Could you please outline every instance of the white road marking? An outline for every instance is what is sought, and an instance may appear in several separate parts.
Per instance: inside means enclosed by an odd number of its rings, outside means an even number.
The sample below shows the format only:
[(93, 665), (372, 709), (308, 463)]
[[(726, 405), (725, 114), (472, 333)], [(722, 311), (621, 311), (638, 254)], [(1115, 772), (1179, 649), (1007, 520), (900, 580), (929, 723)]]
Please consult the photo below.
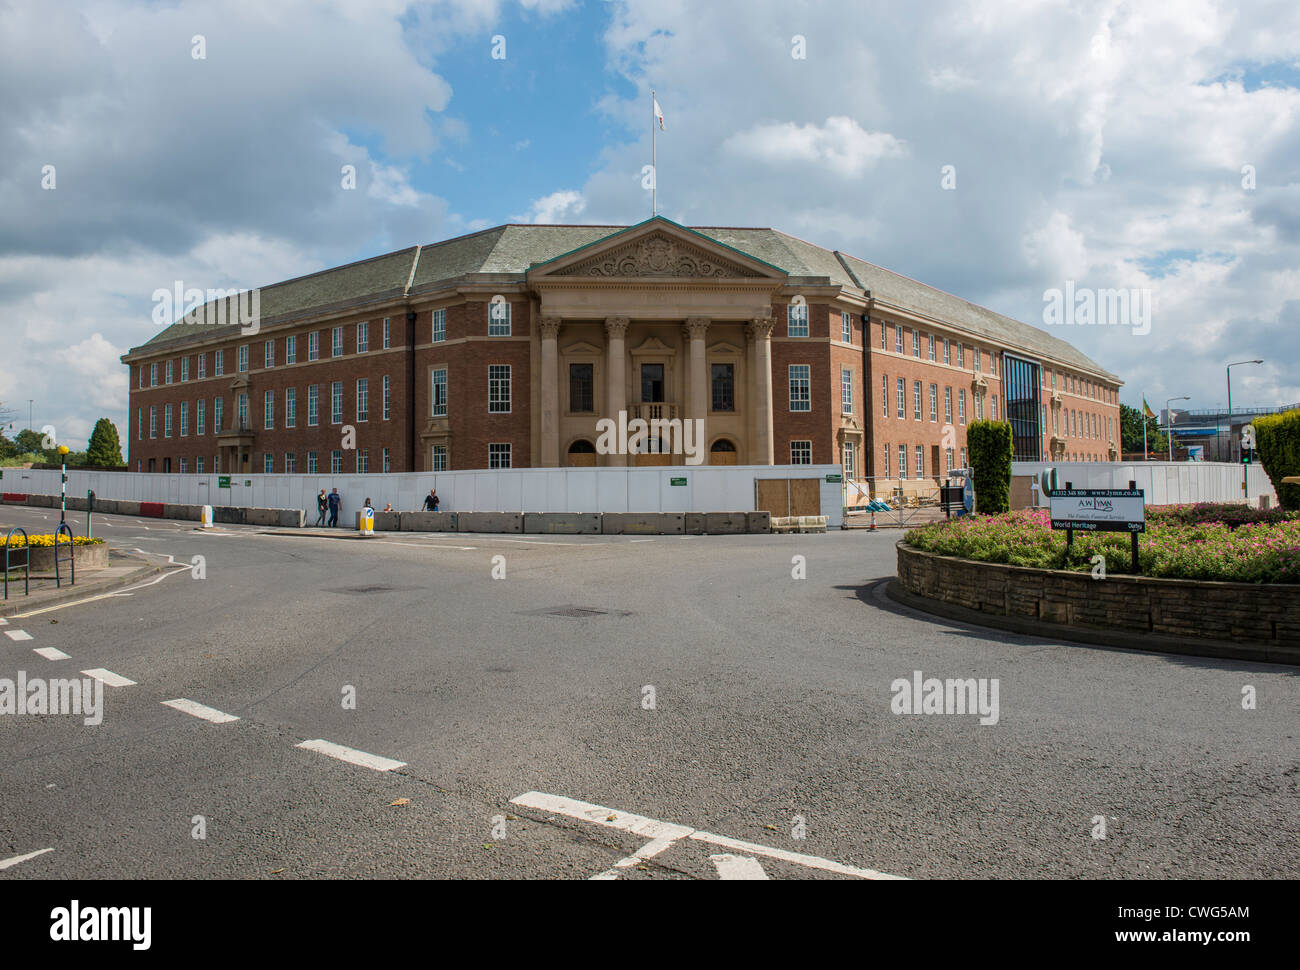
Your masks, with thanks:
[(709, 857), (717, 870), (720, 880), (768, 880), (769, 878), (758, 861), (752, 857), (727, 854), (716, 854)]
[(15, 641), (33, 640), (33, 636), (23, 630), (19, 629), (17, 630), (8, 630), (4, 631), (6, 636)]
[(81, 671), (82, 674), (90, 677), (101, 682), (107, 686), (114, 687), (133, 686), (137, 683), (103, 668), (94, 668)]
[(133, 595), (131, 591), (142, 589), (160, 582), (172, 575), (191, 572), (190, 566), (184, 566), (130, 587), (126, 590), (113, 592), (108, 592), (69, 602), (55, 605), (14, 615), (15, 618), (23, 618), (68, 608), (108, 598)]
[[(616, 863), (615, 867), (597, 875), (595, 879), (618, 879), (621, 870), (663, 851), (678, 841), (688, 838), (754, 855), (762, 856), (839, 874), (874, 880), (901, 880), (907, 877), (894, 876), (874, 870), (851, 866), (825, 859), (742, 841), (593, 804), (565, 797), (532, 791), (512, 799), (510, 803), (646, 836), (652, 840), (635, 854)], [(730, 871), (737, 871), (729, 865)]]
[(188, 699), (181, 698), (161, 702), (163, 705), (213, 723), (226, 723), (239, 720), (239, 716), (231, 715)]
[(53, 847), (48, 848), (2, 860), (0, 860), (0, 870), (6, 869), (49, 852), (53, 851)]
[(45, 647), (41, 648), (36, 648), (34, 652), (50, 661), (70, 659), (69, 655), (53, 647)]
[(347, 762), (379, 771), (389, 771), (404, 767), (406, 763), (371, 754), (319, 739), (300, 742), (296, 747), (314, 751)]
[(8, 620), (2, 617), (0, 617), (0, 626), (3, 626), (8, 624)]

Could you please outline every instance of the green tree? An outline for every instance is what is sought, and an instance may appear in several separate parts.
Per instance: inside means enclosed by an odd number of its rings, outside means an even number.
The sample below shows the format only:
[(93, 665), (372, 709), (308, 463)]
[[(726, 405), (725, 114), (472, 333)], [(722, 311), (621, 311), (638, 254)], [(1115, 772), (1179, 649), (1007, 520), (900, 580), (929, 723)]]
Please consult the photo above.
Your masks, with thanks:
[[(1121, 446), (1123, 453), (1143, 452), (1143, 416), (1141, 410), (1120, 404)], [(1157, 417), (1145, 418), (1147, 433), (1147, 450), (1155, 457), (1168, 454), (1169, 443), (1167, 437), (1160, 429)]]
[(3, 433), (0, 433), (0, 460), (12, 458), (17, 454), (17, 449), (14, 443), (7, 438)]
[(93, 466), (116, 467), (124, 464), (118, 431), (114, 423), (107, 418), (102, 418), (97, 421), (89, 441), (86, 453), (86, 463)]
[(1258, 417), (1251, 422), (1255, 430), (1257, 455), (1271, 481), (1283, 507), (1290, 510), (1300, 509), (1300, 485), (1282, 483), (1285, 477), (1300, 476), (1300, 410), (1294, 410), (1280, 414)]
[(24, 429), (15, 436), (14, 443), (19, 454), (40, 453), (45, 450), (42, 445), (43, 437), (40, 432), (28, 429)]
[(1009, 497), (1012, 473), (1013, 437), (1011, 424), (1005, 421), (976, 420), (967, 427), (967, 441), (976, 497), (976, 511), (981, 514), (1000, 514), (1009, 511)]

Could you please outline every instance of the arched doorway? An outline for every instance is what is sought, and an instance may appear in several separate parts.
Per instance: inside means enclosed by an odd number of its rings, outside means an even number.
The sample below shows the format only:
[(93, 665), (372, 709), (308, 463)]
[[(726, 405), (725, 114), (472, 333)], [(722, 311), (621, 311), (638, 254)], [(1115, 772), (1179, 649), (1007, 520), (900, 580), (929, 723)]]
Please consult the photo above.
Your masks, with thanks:
[(720, 438), (713, 443), (710, 449), (709, 464), (714, 465), (736, 465), (738, 456), (735, 444), (727, 438)]
[(597, 463), (597, 456), (594, 444), (586, 439), (580, 439), (573, 442), (568, 449), (568, 467), (595, 467)]

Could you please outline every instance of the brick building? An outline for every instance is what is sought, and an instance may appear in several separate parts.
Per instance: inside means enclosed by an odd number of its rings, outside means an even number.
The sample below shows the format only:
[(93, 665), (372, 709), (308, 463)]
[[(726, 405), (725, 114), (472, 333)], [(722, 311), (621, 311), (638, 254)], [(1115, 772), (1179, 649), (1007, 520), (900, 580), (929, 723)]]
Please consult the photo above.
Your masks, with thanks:
[(840, 463), (850, 479), (928, 481), (965, 462), (965, 425), (980, 416), (1012, 420), (1018, 459), (1111, 460), (1118, 458), (1120, 381), (1061, 339), (837, 251), (829, 251), (771, 229), (684, 227), (657, 216), (633, 227), (506, 225), (436, 244), (408, 249), (262, 288), (256, 329), (240, 326), (233, 306), (218, 324), (192, 314), (121, 357), (130, 370), (129, 465), (139, 471), (316, 474), (580, 465), (681, 464), (686, 454), (659, 453), (652, 438), (630, 455), (604, 453), (596, 426), (599, 419), (704, 420), (703, 460), (713, 464)]

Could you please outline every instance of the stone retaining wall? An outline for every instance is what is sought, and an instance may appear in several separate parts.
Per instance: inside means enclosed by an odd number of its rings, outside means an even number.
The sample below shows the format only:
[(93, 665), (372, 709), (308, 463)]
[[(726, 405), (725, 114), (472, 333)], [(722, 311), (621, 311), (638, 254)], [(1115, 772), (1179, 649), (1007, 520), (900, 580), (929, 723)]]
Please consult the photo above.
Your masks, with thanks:
[(1089, 573), (1019, 567), (942, 556), (897, 543), (897, 573), (900, 586), (916, 595), (993, 615), (1034, 619), (1072, 626), (1241, 643), (1300, 647), (1300, 586), (1289, 584), (1252, 584), (1114, 575), (1095, 581)]

